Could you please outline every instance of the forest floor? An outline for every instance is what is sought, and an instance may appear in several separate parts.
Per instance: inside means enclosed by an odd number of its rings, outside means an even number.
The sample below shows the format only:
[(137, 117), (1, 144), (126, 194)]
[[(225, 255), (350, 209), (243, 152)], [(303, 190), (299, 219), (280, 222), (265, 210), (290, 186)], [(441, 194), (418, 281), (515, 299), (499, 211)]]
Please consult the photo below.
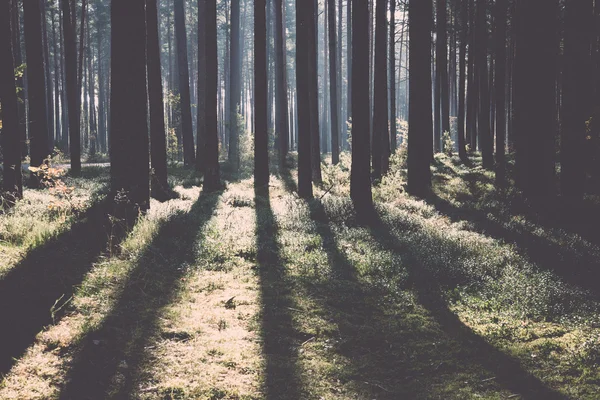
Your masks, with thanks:
[(0, 218), (0, 399), (533, 399), (598, 399), (600, 388), (600, 308), (597, 270), (600, 266), (600, 235), (596, 230), (598, 204), (591, 197), (585, 204), (589, 213), (564, 214), (565, 210), (528, 204), (514, 190), (496, 191), (492, 174), (476, 166), (465, 168), (454, 159), (436, 155), (434, 170), (435, 194), (423, 201), (403, 193), (404, 171), (395, 164), (391, 173), (373, 190), (377, 205), (367, 222), (358, 222), (348, 195), (348, 155), (344, 155), (341, 167), (324, 166), (324, 185), (316, 190), (316, 199), (309, 202), (297, 198), (295, 172), (273, 174), (269, 188), (254, 190), (252, 178), (230, 178), (221, 192), (204, 194), (193, 171), (172, 168), (170, 181), (178, 197), (163, 203), (152, 201), (151, 209), (125, 237), (117, 237), (119, 221), (106, 220), (108, 169), (86, 167), (82, 178), (64, 178), (75, 190), (67, 198), (59, 198), (45, 190), (25, 190), (25, 200)]

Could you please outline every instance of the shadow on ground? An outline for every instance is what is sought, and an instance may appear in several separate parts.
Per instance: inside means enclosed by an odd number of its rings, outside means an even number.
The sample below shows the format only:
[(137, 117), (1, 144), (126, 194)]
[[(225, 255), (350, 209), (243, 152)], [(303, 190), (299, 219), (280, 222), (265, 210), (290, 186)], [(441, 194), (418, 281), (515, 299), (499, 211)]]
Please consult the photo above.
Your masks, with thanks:
[(10, 370), (14, 363), (34, 341), (36, 335), (46, 326), (57, 322), (63, 314), (59, 310), (73, 295), (75, 286), (80, 284), (99, 256), (111, 245), (116, 246), (123, 236), (109, 238), (113, 235), (107, 215), (110, 205), (108, 199), (97, 202), (68, 230), (51, 239), (44, 244), (30, 251), (22, 261), (8, 272), (0, 282), (0, 323), (0, 375), (5, 374)]
[(189, 213), (178, 213), (161, 225), (156, 236), (139, 257), (137, 263), (130, 273), (120, 295), (110, 313), (97, 329), (89, 332), (82, 340), (60, 395), (61, 399), (77, 400), (81, 399), (132, 398), (139, 388), (135, 386), (149, 377), (144, 377), (144, 363), (152, 361), (145, 359), (145, 347), (158, 333), (160, 315), (163, 307), (171, 303), (176, 295), (182, 278), (194, 262), (196, 253), (195, 248), (199, 233), (212, 216), (219, 200), (219, 192), (209, 194), (201, 194)]
[(266, 361), (263, 391), (267, 399), (273, 400), (284, 399), (303, 399), (300, 377), (297, 369), (298, 345), (308, 338), (295, 329), (291, 313), (294, 308), (291, 297), (294, 289), (293, 282), (288, 278), (285, 263), (282, 259), (279, 241), (279, 230), (271, 206), (268, 187), (255, 188), (256, 220), (256, 236), (258, 271), (260, 281), (261, 299), (262, 306), (261, 313), (263, 353)]

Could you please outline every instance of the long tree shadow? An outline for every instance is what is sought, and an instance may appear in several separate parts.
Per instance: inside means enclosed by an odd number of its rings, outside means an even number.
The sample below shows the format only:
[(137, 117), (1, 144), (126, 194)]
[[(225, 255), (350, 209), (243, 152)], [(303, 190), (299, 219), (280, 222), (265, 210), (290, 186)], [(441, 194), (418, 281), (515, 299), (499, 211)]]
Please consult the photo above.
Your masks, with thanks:
[(520, 395), (526, 399), (565, 399), (563, 395), (551, 389), (523, 368), (517, 360), (509, 356), (488, 343), (481, 337), (476, 334), (457, 317), (449, 308), (443, 296), (439, 284), (426, 266), (422, 265), (418, 260), (419, 249), (400, 242), (395, 236), (390, 226), (385, 223), (377, 212), (369, 225), (372, 235), (381, 245), (392, 251), (403, 255), (409, 274), (409, 279), (416, 293), (419, 303), (429, 311), (446, 334), (455, 340), (464, 351), (465, 362), (476, 362), (495, 375), (495, 380), (505, 388)]
[(290, 311), (294, 309), (291, 297), (293, 290), (293, 283), (287, 276), (285, 263), (282, 259), (279, 241), (279, 229), (271, 207), (268, 187), (255, 188), (256, 220), (256, 239), (258, 270), (260, 282), (262, 308), (261, 312), (263, 353), (266, 361), (264, 383), (263, 390), (267, 399), (275, 400), (284, 399), (302, 399), (301, 384), (297, 368), (298, 346), (307, 338), (295, 329), (293, 319)]
[(535, 231), (528, 228), (516, 228), (510, 229), (498, 220), (491, 218), (486, 212), (469, 208), (461, 208), (434, 194), (425, 200), (435, 207), (437, 211), (449, 217), (453, 222), (464, 221), (469, 221), (477, 232), (482, 233), (505, 242), (515, 244), (520, 252), (540, 268), (550, 270), (560, 276), (564, 281), (589, 291), (597, 298), (600, 297), (600, 290), (597, 284), (600, 273), (600, 254), (595, 254), (584, 246), (573, 243), (563, 243), (565, 238), (555, 241), (547, 237), (538, 235)]
[(218, 202), (220, 192), (210, 194), (202, 194), (188, 213), (177, 213), (159, 227), (157, 234), (139, 257), (136, 264), (131, 271), (116, 303), (99, 327), (86, 334), (79, 344), (79, 348), (60, 395), (61, 399), (78, 399), (132, 398), (143, 366), (146, 345), (158, 334), (159, 326), (158, 322), (163, 307), (171, 303), (177, 292), (182, 278), (195, 260), (195, 247), (198, 239), (197, 235), (212, 216)]
[(452, 387), (460, 376), (473, 376), (485, 370), (487, 375), (493, 375), (500, 386), (482, 387), (477, 390), (492, 392), (504, 388), (520, 394), (527, 399), (558, 399), (563, 398), (533, 377), (515, 361), (480, 338), (464, 325), (448, 308), (434, 282), (427, 277), (413, 255), (417, 250), (400, 245), (376, 213), (370, 213), (368, 228), (369, 234), (380, 247), (400, 255), (408, 275), (401, 284), (415, 291), (418, 302), (429, 312), (431, 321), (427, 322), (413, 312), (411, 306), (401, 305), (399, 310), (386, 304), (388, 289), (364, 282), (357, 274), (356, 268), (343, 252), (329, 223), (330, 219), (321, 202), (313, 201), (311, 205), (311, 215), (327, 255), (332, 275), (331, 279), (320, 286), (315, 284), (307, 285), (314, 297), (323, 299), (328, 320), (337, 323), (340, 338), (334, 350), (349, 359), (351, 364), (340, 378), (358, 385), (365, 396), (384, 399), (413, 398), (440, 398), (449, 394), (461, 398)]
[(115, 247), (124, 235), (115, 236), (108, 217), (111, 201), (103, 200), (94, 203), (71, 228), (51, 239), (42, 245), (30, 251), (25, 258), (10, 270), (0, 282), (0, 326), (0, 376), (7, 373), (12, 367), (14, 363), (34, 341), (35, 337), (45, 326), (58, 322), (62, 315), (60, 311), (73, 295), (75, 286), (79, 284), (98, 258), (111, 245)]

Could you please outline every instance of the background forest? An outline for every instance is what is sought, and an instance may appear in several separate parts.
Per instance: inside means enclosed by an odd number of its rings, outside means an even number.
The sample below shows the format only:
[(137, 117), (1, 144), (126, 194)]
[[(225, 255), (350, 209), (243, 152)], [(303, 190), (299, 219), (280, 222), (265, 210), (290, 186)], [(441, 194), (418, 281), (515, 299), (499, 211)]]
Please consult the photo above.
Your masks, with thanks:
[(600, 383), (600, 0), (0, 0), (0, 155), (2, 162), (0, 201), (0, 341), (0, 399), (472, 399), (598, 399)]

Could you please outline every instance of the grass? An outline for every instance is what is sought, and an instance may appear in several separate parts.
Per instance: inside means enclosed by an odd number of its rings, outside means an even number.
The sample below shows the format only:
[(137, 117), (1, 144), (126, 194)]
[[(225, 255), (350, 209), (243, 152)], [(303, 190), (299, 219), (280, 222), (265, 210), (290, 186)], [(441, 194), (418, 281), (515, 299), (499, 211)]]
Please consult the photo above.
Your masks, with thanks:
[[(116, 244), (119, 251), (108, 252), (105, 239), (83, 249), (72, 265), (66, 257), (79, 248), (75, 239), (99, 224), (84, 211), (55, 222), (46, 206), (51, 199), (44, 191), (26, 191), (26, 198), (38, 198), (37, 215), (26, 212), (26, 203), (0, 217), (1, 235), (21, 237), (9, 243), (17, 256), (6, 262), (0, 282), (1, 304), (18, 304), (15, 310), (32, 310), (28, 330), (0, 385), (1, 399), (106, 398), (157, 399), (461, 399), (550, 398), (595, 399), (600, 388), (600, 318), (597, 291), (589, 282), (600, 260), (592, 226), (565, 222), (523, 200), (515, 190), (495, 191), (492, 175), (476, 166), (467, 168), (448, 156), (435, 156), (433, 195), (423, 201), (407, 196), (403, 191), (405, 176), (401, 154), (392, 164), (392, 172), (373, 189), (377, 204), (368, 224), (359, 224), (348, 196), (348, 155), (343, 153), (341, 166), (323, 168), (324, 183), (311, 203), (299, 199), (290, 189), (295, 187), (295, 171), (272, 177), (270, 187), (254, 191), (251, 178), (231, 179), (222, 192), (206, 195), (199, 190), (200, 179), (190, 170), (172, 168), (170, 182), (178, 197), (163, 203), (153, 201), (150, 213), (141, 218), (128, 236)], [(107, 176), (100, 168), (87, 178), (74, 182), (80, 195), (91, 199)], [(13, 218), (51, 232), (44, 241), (7, 223)], [(23, 286), (18, 303), (3, 294), (15, 281), (34, 283)], [(9, 348), (21, 330), (14, 328), (0, 348)], [(54, 260), (46, 276), (36, 276), (44, 261)], [(9, 321), (19, 313), (3, 312), (0, 316)], [(594, 199), (588, 199), (586, 210), (594, 211)]]

